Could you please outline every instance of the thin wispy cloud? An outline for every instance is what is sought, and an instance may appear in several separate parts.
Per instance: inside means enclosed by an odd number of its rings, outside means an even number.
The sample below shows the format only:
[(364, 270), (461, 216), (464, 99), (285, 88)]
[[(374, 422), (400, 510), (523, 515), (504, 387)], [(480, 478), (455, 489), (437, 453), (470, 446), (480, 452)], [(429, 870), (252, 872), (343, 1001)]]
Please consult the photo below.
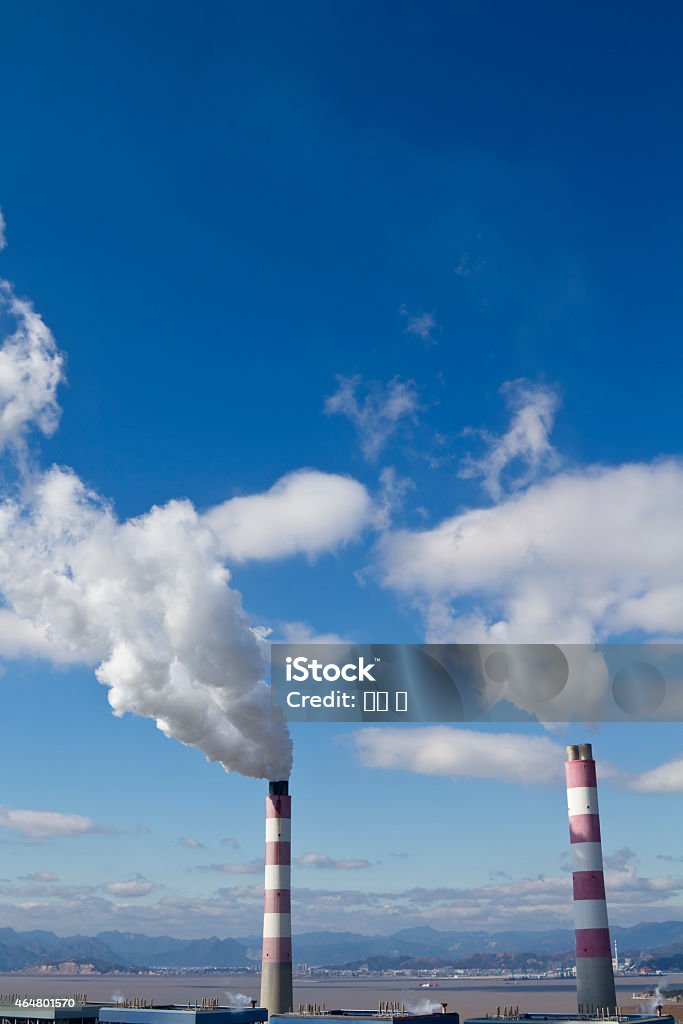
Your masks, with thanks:
[(459, 472), (461, 478), (482, 478), (484, 489), (495, 501), (499, 500), (503, 492), (504, 482), (511, 490), (518, 490), (528, 485), (540, 471), (556, 468), (560, 461), (558, 453), (551, 443), (550, 438), (560, 398), (554, 389), (522, 379), (507, 382), (500, 388), (511, 414), (509, 428), (501, 435), (495, 435), (483, 430), (468, 428), (463, 434), (481, 437), (487, 450), (481, 457), (467, 456)]
[(199, 866), (193, 869), (198, 871), (242, 875), (258, 874), (262, 872), (264, 867), (264, 863), (262, 859), (255, 859), (249, 862), (237, 863), (217, 863)]
[(365, 859), (340, 859), (334, 858), (327, 854), (322, 853), (308, 852), (296, 858), (294, 862), (297, 866), (307, 868), (305, 867), (327, 870), (361, 870), (372, 866), (372, 862)]
[(36, 428), (48, 437), (57, 429), (60, 413), (56, 392), (64, 377), (64, 358), (58, 350), (54, 337), (28, 301), (19, 298), (8, 281), (0, 279), (0, 313), (7, 316), (12, 326), (11, 332), (4, 340), (0, 348), (0, 453), (4, 448), (21, 446), (30, 431)]
[(7, 243), (6, 238), (6, 224), (2, 209), (0, 209), (0, 251), (6, 248)]
[(279, 624), (277, 629), (278, 641), (291, 644), (343, 644), (349, 642), (335, 632), (323, 632), (315, 629), (307, 622), (284, 622)]
[(403, 381), (398, 377), (394, 377), (386, 385), (376, 381), (365, 383), (360, 376), (337, 376), (338, 390), (326, 399), (324, 409), (327, 414), (345, 416), (356, 429), (362, 455), (367, 461), (374, 462), (392, 437), (407, 423), (415, 423), (420, 406), (417, 390), (413, 381)]
[(405, 320), (404, 333), (415, 336), (425, 343), (431, 345), (436, 344), (435, 334), (438, 330), (439, 326), (433, 314), (429, 312), (415, 313), (410, 312), (406, 306), (402, 305), (399, 309), (400, 316)]
[(455, 275), (461, 278), (468, 278), (472, 276), (482, 269), (486, 265), (486, 260), (475, 256), (469, 251), (464, 251), (459, 258), (458, 263), (454, 266), (453, 271)]
[(187, 848), (194, 849), (205, 849), (205, 845), (198, 839), (194, 837), (190, 836), (184, 836), (179, 839), (179, 844)]

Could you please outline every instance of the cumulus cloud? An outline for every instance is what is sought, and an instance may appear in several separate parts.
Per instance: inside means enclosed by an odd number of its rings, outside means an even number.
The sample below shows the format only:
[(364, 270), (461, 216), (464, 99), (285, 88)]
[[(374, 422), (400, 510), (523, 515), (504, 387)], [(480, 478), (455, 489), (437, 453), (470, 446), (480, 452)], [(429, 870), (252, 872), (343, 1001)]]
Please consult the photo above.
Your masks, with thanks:
[(136, 898), (148, 895), (156, 886), (154, 883), (139, 876), (136, 878), (124, 881), (117, 881), (106, 883), (101, 888), (109, 895), (120, 898)]
[[(478, 435), (484, 440), (487, 450), (479, 459), (468, 455), (458, 474), (463, 478), (482, 477), (484, 488), (493, 499), (499, 500), (503, 491), (503, 477), (512, 489), (519, 489), (525, 486), (543, 469), (554, 469), (559, 461), (559, 455), (549, 440), (560, 398), (553, 389), (522, 379), (505, 382), (501, 389), (511, 413), (511, 421), (507, 431), (498, 437), (485, 431), (470, 429), (464, 433)], [(506, 473), (511, 466), (516, 469), (515, 476)]]
[(405, 319), (406, 323), (404, 329), (404, 333), (413, 335), (419, 338), (427, 344), (436, 344), (434, 333), (438, 328), (437, 321), (432, 313), (411, 313), (404, 304), (399, 309), (400, 315)]
[(369, 461), (375, 461), (386, 444), (404, 422), (415, 422), (420, 405), (416, 388), (412, 381), (402, 381), (397, 376), (384, 385), (374, 381), (365, 387), (365, 397), (359, 400), (358, 393), (363, 387), (362, 377), (358, 376), (338, 376), (338, 390), (325, 400), (325, 413), (342, 415), (349, 419), (357, 431), (362, 454)]
[(334, 549), (359, 535), (372, 519), (372, 502), (364, 486), (351, 478), (312, 470), (301, 470), (282, 477), (266, 493), (234, 498), (209, 510), (203, 518), (218, 537), (220, 554), (232, 561), (275, 559), (300, 554), (312, 556)]
[(0, 805), (0, 827), (12, 830), (30, 838), (40, 839), (66, 837), (74, 837), (99, 833), (107, 831), (86, 816), (48, 811), (41, 811), (14, 809)]
[(407, 771), (423, 774), (461, 778), (493, 779), (507, 783), (555, 785), (562, 781), (565, 756), (564, 748), (545, 737), (537, 737), (520, 734), (488, 733), (445, 726), (431, 726), (406, 729), (387, 727), (378, 728), (371, 727), (356, 731), (352, 738), (361, 761), (366, 767)]
[(204, 849), (205, 845), (198, 839), (194, 837), (188, 836), (184, 836), (179, 839), (179, 844), (185, 847), (193, 849)]
[(665, 634), (680, 631), (683, 602), (679, 568), (683, 559), (683, 533), (680, 529), (680, 511), (683, 506), (683, 465), (674, 459), (650, 464), (637, 463), (614, 467), (596, 467), (557, 475), (491, 507), (468, 510), (442, 521), (435, 528), (419, 531), (395, 531), (384, 538), (380, 546), (380, 566), (384, 584), (417, 599), (426, 613), (429, 638), (459, 642), (540, 643), (585, 643), (637, 629)]
[(295, 865), (302, 867), (311, 867), (319, 869), (344, 870), (357, 870), (367, 868), (371, 866), (371, 862), (364, 859), (337, 859), (333, 858), (327, 854), (322, 853), (308, 852), (295, 859)]
[(57, 401), (57, 388), (63, 377), (64, 360), (56, 345), (54, 337), (28, 301), (18, 298), (8, 281), (0, 279), (0, 327), (8, 322), (9, 330), (0, 349), (0, 453), (4, 448), (21, 446), (30, 430), (36, 428), (48, 437), (53, 433), (58, 424), (60, 410)]

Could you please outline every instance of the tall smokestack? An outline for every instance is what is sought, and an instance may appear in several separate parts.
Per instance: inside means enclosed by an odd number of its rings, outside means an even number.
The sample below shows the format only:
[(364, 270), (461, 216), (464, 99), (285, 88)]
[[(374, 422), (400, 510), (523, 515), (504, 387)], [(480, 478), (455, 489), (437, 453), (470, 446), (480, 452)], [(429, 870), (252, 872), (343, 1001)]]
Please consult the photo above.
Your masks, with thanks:
[(291, 1012), (293, 1007), (290, 877), (291, 867), (291, 798), (288, 794), (288, 781), (269, 782), (269, 792), (266, 798), (266, 833), (265, 890), (261, 987), (261, 1006), (267, 1008), (270, 1014)]
[(616, 1013), (616, 996), (605, 893), (595, 764), (590, 743), (567, 747), (566, 775), (573, 882), (575, 925), (577, 995), (579, 1012), (594, 1014), (602, 1010)]

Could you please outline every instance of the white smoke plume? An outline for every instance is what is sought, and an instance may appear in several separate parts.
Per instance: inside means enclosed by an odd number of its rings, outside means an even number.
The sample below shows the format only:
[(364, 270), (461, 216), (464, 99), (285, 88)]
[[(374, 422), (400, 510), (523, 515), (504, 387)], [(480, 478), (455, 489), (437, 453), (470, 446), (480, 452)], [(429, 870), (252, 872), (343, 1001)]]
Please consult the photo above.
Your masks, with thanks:
[(226, 1001), (224, 1005), (231, 1007), (247, 1007), (251, 1005), (251, 1001), (249, 997), (242, 993), (236, 993), (226, 990), (224, 993)]
[(641, 1012), (647, 1013), (651, 1015), (655, 1015), (658, 1006), (662, 1006), (665, 1002), (665, 996), (658, 984), (650, 996), (638, 1001)]
[(442, 1013), (442, 1004), (426, 997), (416, 1002), (406, 1002), (405, 1005), (407, 1011), (412, 1014), (420, 1016), (438, 1013)]
[(110, 508), (69, 470), (54, 467), (31, 482), (28, 494), (0, 503), (0, 589), (15, 611), (76, 653), (98, 652), (100, 661), (95, 674), (109, 689), (109, 702), (118, 717), (128, 712), (152, 718), (164, 734), (201, 749), (209, 759), (248, 776), (286, 778), (291, 768), (291, 743), (284, 723), (272, 715), (268, 688), (264, 681), (264, 646), (251, 629), (238, 592), (230, 586), (230, 574), (219, 559), (217, 538), (188, 501), (172, 501), (130, 521), (119, 523)]
[(0, 448), (15, 454), (20, 470), (19, 483), (0, 499), (0, 604), (36, 629), (43, 647), (73, 652), (62, 659), (96, 664), (97, 679), (109, 688), (109, 701), (116, 716), (129, 712), (154, 719), (163, 734), (200, 749), (208, 759), (247, 776), (284, 779), (291, 771), (291, 741), (284, 721), (272, 713), (265, 676), (265, 642), (253, 631), (223, 561), (223, 541), (189, 501), (172, 501), (130, 521), (120, 522), (107, 502), (87, 488), (73, 471), (59, 467), (29, 474), (19, 454), (32, 427), (51, 435), (58, 423), (57, 388), (63, 374), (63, 361), (53, 337), (29, 303), (17, 299), (9, 283), (0, 280), (0, 329), (9, 318), (11, 329), (0, 349)]

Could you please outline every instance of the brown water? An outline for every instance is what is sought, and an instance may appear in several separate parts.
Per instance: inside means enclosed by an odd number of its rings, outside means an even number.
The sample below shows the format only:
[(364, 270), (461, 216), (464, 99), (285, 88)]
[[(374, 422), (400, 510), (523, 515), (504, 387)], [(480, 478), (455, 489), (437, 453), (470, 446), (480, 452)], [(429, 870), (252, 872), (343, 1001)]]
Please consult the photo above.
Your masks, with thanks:
[[(421, 979), (399, 978), (350, 978), (316, 979), (294, 978), (294, 1003), (324, 1003), (327, 1008), (376, 1009), (380, 1000), (393, 1000), (427, 1011), (429, 1002), (438, 1006), (444, 1001), (463, 1018), (495, 1013), (498, 1006), (518, 1007), (525, 1012), (576, 1012), (575, 987), (571, 980), (507, 982), (500, 978), (484, 979), (441, 980), (436, 989), (419, 989)], [(258, 975), (155, 976), (54, 977), (0, 974), (0, 994), (15, 993), (44, 997), (65, 997), (77, 992), (85, 993), (90, 1001), (110, 1001), (137, 996), (158, 1003), (184, 1003), (216, 997), (223, 1004), (231, 1002), (234, 995), (241, 994), (249, 998), (258, 998), (260, 981)], [(641, 978), (617, 978), (618, 1003), (633, 1011), (639, 1010), (630, 997), (634, 991), (651, 990), (656, 982)], [(661, 985), (683, 987), (683, 974), (665, 976), (656, 980)], [(666, 1005), (678, 1020), (683, 1020), (683, 1003)]]

